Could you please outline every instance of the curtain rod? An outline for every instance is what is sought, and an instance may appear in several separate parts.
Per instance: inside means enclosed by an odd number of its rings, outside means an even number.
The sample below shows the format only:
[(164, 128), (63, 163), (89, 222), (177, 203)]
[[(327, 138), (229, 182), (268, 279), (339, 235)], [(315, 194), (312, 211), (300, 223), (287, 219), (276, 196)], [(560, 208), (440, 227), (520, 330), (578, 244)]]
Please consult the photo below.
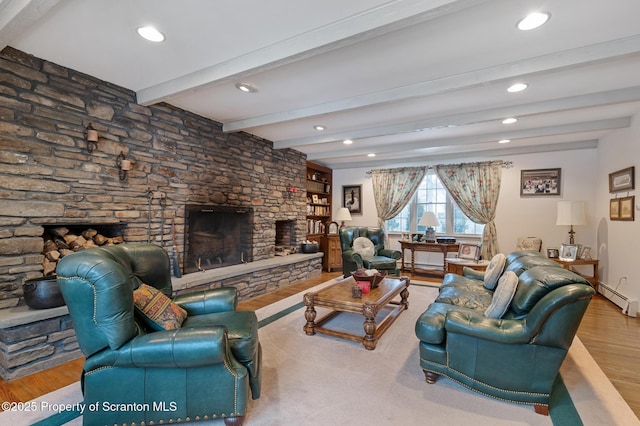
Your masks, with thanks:
[[(499, 160), (495, 163), (499, 163), (502, 168), (512, 168), (513, 166), (513, 161), (507, 161)], [(488, 162), (474, 162), (466, 163), (450, 164), (446, 164), (446, 166), (452, 166), (469, 165), (489, 163), (494, 163), (490, 161)], [(367, 175), (371, 175), (375, 170), (370, 170), (366, 172)], [(389, 169), (387, 170), (399, 170), (405, 168), (412, 168), (410, 167), (401, 167), (403, 168)], [(434, 166), (426, 166), (427, 169), (433, 169)], [(379, 170), (385, 170), (383, 169), (376, 169)]]

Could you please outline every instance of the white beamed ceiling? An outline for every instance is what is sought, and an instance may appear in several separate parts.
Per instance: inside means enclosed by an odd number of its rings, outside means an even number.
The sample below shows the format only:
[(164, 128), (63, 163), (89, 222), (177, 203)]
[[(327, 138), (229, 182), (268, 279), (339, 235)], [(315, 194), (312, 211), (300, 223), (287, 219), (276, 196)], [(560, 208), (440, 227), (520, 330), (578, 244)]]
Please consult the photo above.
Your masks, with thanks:
[[(287, 0), (108, 0), (0, 0), (0, 48), (8, 46), (136, 91), (140, 104), (166, 102), (220, 122), (226, 132), (244, 131), (273, 141), (275, 149), (292, 148), (306, 153), (309, 159), (333, 168), (370, 167), (450, 160), (463, 157), (498, 158), (502, 155), (597, 147), (607, 133), (630, 125), (632, 116), (640, 112), (640, 1), (528, 0), (329, 0), (314, 2)], [(517, 21), (533, 10), (549, 11), (552, 19), (543, 27), (525, 32), (516, 29)], [(166, 41), (157, 45), (137, 37), (136, 28), (152, 24), (166, 35)], [(513, 82), (526, 82), (530, 87), (521, 93), (506, 93), (506, 88)], [(238, 91), (234, 85), (241, 82), (253, 84), (259, 92), (249, 94)], [(517, 116), (516, 124), (503, 125), (502, 118)], [(317, 123), (328, 127), (323, 133), (312, 129)], [(510, 144), (497, 144), (498, 139), (512, 139)], [(346, 137), (355, 141), (352, 145), (341, 144)]]

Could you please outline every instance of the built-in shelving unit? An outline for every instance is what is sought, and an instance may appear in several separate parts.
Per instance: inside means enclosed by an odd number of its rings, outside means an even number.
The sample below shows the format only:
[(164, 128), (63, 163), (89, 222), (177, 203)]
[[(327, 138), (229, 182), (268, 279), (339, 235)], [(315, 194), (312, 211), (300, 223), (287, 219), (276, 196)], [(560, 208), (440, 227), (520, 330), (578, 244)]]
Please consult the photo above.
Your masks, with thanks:
[(332, 170), (326, 167), (311, 162), (307, 162), (306, 190), (307, 206), (307, 239), (312, 240), (319, 241), (325, 233), (326, 228), (331, 221), (332, 210), (331, 205), (332, 195)]

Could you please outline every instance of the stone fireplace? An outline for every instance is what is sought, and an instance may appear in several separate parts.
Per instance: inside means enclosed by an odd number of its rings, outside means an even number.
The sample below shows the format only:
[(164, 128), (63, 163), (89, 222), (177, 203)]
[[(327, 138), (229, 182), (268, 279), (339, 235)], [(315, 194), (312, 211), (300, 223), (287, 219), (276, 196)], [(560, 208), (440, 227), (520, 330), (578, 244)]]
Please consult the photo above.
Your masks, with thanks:
[[(225, 286), (237, 287), (240, 299), (256, 296), (319, 274), (321, 270), (321, 255), (275, 256), (275, 220), (291, 221), (292, 233), (285, 244), (298, 246), (306, 237), (305, 191), (294, 193), (287, 192), (288, 185), (303, 189), (306, 177), (306, 155), (293, 149), (274, 149), (272, 142), (243, 132), (225, 133), (221, 124), (165, 103), (147, 106), (136, 103), (135, 92), (7, 47), (0, 52), (0, 73), (5, 76), (3, 96), (6, 101), (0, 109), (0, 148), (3, 152), (0, 185), (4, 202), (0, 204), (0, 360), (0, 377), (8, 381), (81, 356), (66, 307), (38, 310), (28, 308), (23, 301), (22, 285), (26, 280), (43, 277), (44, 237), (50, 227), (62, 224), (95, 228), (107, 238), (118, 236), (126, 243), (154, 243), (173, 253), (173, 246), (177, 245), (177, 257), (185, 272), (197, 264), (186, 250), (187, 227), (186, 206), (193, 205), (246, 210), (247, 225), (228, 225), (225, 216), (213, 229), (199, 224), (201, 236), (209, 237), (234, 232), (217, 241), (217, 253), (198, 253), (201, 266), (214, 269), (173, 278), (175, 293)], [(133, 164), (125, 180), (120, 180), (116, 160), (122, 152)], [(99, 132), (98, 147), (88, 152), (85, 133), (89, 124)], [(229, 241), (239, 244), (230, 249)]]
[(183, 271), (187, 273), (223, 267), (253, 261), (252, 249), (253, 245), (253, 209), (228, 206), (200, 205), (185, 205), (185, 238)]

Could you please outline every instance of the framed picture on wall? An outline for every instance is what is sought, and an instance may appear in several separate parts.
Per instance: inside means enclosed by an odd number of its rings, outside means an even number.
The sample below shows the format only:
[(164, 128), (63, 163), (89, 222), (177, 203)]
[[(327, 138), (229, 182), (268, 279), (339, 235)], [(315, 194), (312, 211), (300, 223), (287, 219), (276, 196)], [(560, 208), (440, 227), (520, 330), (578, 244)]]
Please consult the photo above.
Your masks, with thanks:
[(631, 196), (627, 197), (619, 198), (620, 202), (619, 215), (619, 220), (626, 221), (634, 221), (634, 214), (635, 196)]
[(609, 174), (609, 192), (612, 193), (623, 191), (633, 190), (635, 187), (634, 171), (634, 167), (632, 166)]
[(343, 203), (342, 206), (347, 208), (351, 214), (362, 214), (362, 185), (347, 185), (342, 187), (342, 199)]
[(561, 168), (553, 168), (550, 169), (521, 170), (521, 176), (520, 193), (521, 197), (526, 196), (557, 196), (561, 195)]
[(619, 220), (620, 216), (620, 200), (616, 198), (612, 199), (610, 199), (610, 204), (609, 208), (610, 214), (610, 220)]

